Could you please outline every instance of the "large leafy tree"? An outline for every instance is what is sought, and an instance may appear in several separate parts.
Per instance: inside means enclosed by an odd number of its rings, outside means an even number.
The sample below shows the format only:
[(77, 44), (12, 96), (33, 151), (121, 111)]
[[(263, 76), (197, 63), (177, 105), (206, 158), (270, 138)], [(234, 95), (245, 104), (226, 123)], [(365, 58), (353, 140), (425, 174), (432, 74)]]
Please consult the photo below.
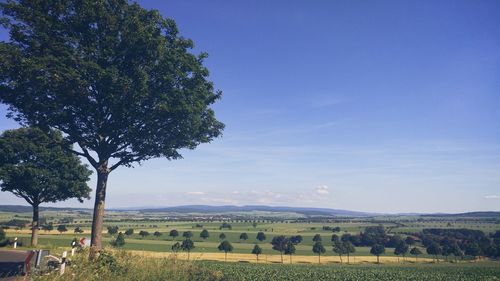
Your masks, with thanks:
[(7, 130), (0, 135), (0, 187), (2, 191), (10, 192), (23, 199), (33, 207), (31, 245), (36, 246), (38, 241), (39, 219), (39, 207), (42, 203), (63, 201), (72, 198), (76, 198), (81, 202), (88, 197), (91, 190), (86, 183), (89, 179), (91, 172), (86, 166), (82, 164), (77, 156), (69, 152), (69, 146), (63, 143), (61, 133), (56, 131), (44, 132), (37, 128), (21, 128), (14, 130)]
[(108, 175), (119, 166), (129, 166), (153, 158), (162, 157), (172, 160), (181, 158), (180, 149), (193, 149), (200, 144), (209, 142), (221, 134), (224, 125), (216, 120), (213, 110), (209, 107), (222, 96), (207, 79), (209, 73), (203, 64), (206, 54), (194, 55), (189, 50), (193, 48), (193, 41), (181, 37), (173, 20), (163, 18), (158, 11), (142, 9), (138, 4), (123, 0), (13, 1), (0, 2), (1, 21), (10, 33), (10, 42), (0, 42), (0, 102), (9, 105), (9, 116), (22, 123), (57, 129), (63, 132), (69, 141), (80, 146), (72, 152), (86, 158), (97, 172), (97, 181), (91, 239), (92, 254), (102, 247), (102, 231)]

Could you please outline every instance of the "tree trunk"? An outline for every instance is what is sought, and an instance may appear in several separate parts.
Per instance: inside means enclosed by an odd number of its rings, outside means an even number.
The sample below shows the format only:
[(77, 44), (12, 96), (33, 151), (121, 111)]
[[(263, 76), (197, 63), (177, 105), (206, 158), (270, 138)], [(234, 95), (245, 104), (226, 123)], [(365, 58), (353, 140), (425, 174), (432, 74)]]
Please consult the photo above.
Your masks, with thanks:
[(109, 173), (107, 165), (109, 164), (106, 160), (104, 163), (100, 165), (97, 169), (97, 182), (95, 200), (93, 217), (91, 237), (90, 259), (94, 259), (97, 255), (98, 251), (102, 249), (102, 233), (104, 216), (105, 204), (106, 190)]
[(319, 253), (318, 258), (318, 262), (320, 265), (321, 262), (320, 257), (321, 255)]
[(342, 256), (340, 254), (339, 256), (341, 264), (343, 263)]
[(377, 254), (377, 264), (381, 263), (379, 261), (379, 256)]
[(292, 264), (292, 255), (290, 255), (290, 264)]
[(350, 255), (351, 254), (347, 253), (348, 260), (348, 264), (350, 264)]
[(280, 252), (281, 258), (281, 262), (283, 265), (283, 254), (284, 253)]
[(31, 245), (32, 246), (37, 246), (38, 241), (39, 221), (39, 208), (38, 204), (34, 205), (33, 204), (33, 209), (32, 226)]
[(225, 260), (227, 263), (227, 252), (225, 252)]

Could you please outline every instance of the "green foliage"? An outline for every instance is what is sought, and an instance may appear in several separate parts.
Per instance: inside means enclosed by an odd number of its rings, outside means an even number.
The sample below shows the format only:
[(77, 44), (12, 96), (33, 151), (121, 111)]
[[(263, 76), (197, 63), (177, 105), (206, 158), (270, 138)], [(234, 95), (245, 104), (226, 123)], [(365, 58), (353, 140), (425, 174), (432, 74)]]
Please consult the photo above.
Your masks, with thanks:
[(188, 239), (193, 237), (193, 233), (190, 231), (186, 231), (182, 233), (184, 234), (182, 235), (183, 237)]
[(220, 233), (219, 238), (221, 240), (222, 240), (226, 239), (226, 235), (224, 233)]
[(66, 232), (68, 231), (66, 225), (61, 225), (63, 224), (57, 226), (57, 231), (61, 233)]
[(207, 54), (194, 55), (190, 52), (194, 45), (192, 41), (181, 37), (174, 21), (162, 17), (158, 11), (143, 9), (139, 4), (122, 0), (107, 1), (77, 0), (62, 1), (9, 1), (0, 3), (1, 23), (9, 32), (9, 40), (0, 42), (0, 102), (9, 106), (8, 116), (24, 124), (35, 124), (43, 128), (57, 129), (63, 132), (69, 144), (78, 144), (81, 149), (72, 152), (87, 159), (98, 173), (94, 210), (96, 214), (92, 229), (94, 249), (101, 249), (101, 232), (104, 213), (105, 189), (109, 173), (121, 166), (129, 166), (154, 158), (162, 157), (171, 160), (182, 158), (181, 149), (195, 149), (200, 143), (207, 143), (221, 135), (224, 125), (215, 118), (215, 114), (211, 107), (222, 95), (208, 79), (209, 71), (203, 64)]
[(190, 252), (191, 250), (195, 248), (194, 242), (188, 238), (183, 241), (182, 240), (181, 249), (184, 251)]
[(178, 242), (177, 242), (173, 244), (171, 248), (171, 250), (175, 253), (176, 253), (182, 250), (181, 244)]
[(52, 231), (54, 228), (53, 224), (51, 223), (43, 225), (42, 226), (42, 230), (47, 231)]
[(179, 232), (176, 230), (174, 229), (169, 232), (169, 236), (173, 238), (171, 239), (174, 239), (179, 236)]
[(230, 252), (234, 251), (233, 250), (233, 247), (229, 241), (225, 240), (223, 241), (219, 244), (218, 249), (220, 251), (224, 251), (225, 253)]
[(312, 248), (313, 253), (318, 254), (316, 255), (321, 255), (325, 253), (326, 251), (326, 250), (320, 241), (316, 242), (315, 242)]
[(441, 254), (442, 252), (442, 248), (438, 245), (440, 244), (435, 243), (431, 243), (427, 248), (426, 250), (429, 255), (434, 255), (437, 259), (437, 256)]
[(57, 131), (44, 132), (37, 128), (29, 127), (4, 131), (0, 136), (0, 186), (2, 191), (6, 191), (24, 199), (32, 206), (37, 206), (45, 202), (55, 202), (75, 198), (81, 202), (89, 196), (90, 189), (87, 185), (91, 172), (80, 162), (79, 158), (70, 153), (71, 146), (65, 144), (61, 133)]
[(71, 258), (71, 266), (66, 267), (66, 274), (60, 275), (58, 270), (47, 275), (33, 276), (29, 276), (35, 281), (79, 281), (83, 280), (88, 281), (149, 281), (153, 280), (190, 281), (223, 281), (223, 274), (218, 270), (212, 270), (201, 266), (195, 263), (169, 259), (146, 258), (129, 254), (123, 251), (112, 251), (114, 252), (101, 251), (98, 258), (94, 261), (89, 261), (88, 257), (80, 254)]
[(130, 236), (134, 234), (134, 229), (130, 228), (131, 229), (127, 229), (124, 234), (128, 236)]
[(239, 239), (242, 240), (247, 240), (248, 238), (248, 234), (246, 233), (241, 233)]
[(118, 231), (119, 227), (117, 226), (108, 226), (107, 228), (108, 234), (112, 235), (116, 235), (114, 234), (118, 233)]
[(117, 247), (121, 247), (125, 245), (125, 237), (123, 233), (121, 232), (119, 232), (119, 233), (115, 240), (111, 242), (112, 246)]
[(6, 234), (3, 228), (0, 227), (0, 241), (2, 241), (6, 239)]
[(377, 256), (377, 263), (379, 263), (379, 256), (385, 253), (385, 248), (384, 246), (379, 244), (376, 244), (371, 247), (370, 252), (371, 254)]
[(417, 256), (422, 254), (421, 250), (419, 248), (415, 247), (410, 250), (410, 254), (416, 256), (417, 258)]
[(500, 267), (495, 263), (480, 265), (482, 264), (476, 264), (472, 266), (465, 265), (461, 266), (451, 265), (435, 265), (404, 266), (386, 265), (381, 266), (367, 265), (345, 266), (324, 266), (311, 264), (305, 265), (295, 264), (291, 265), (271, 264), (249, 264), (235, 263), (205, 262), (201, 264), (208, 269), (221, 272), (224, 276), (224, 280), (231, 281), (260, 281), (269, 280), (278, 281), (301, 280), (328, 281), (362, 280), (363, 281), (394, 281), (398, 280), (421, 281), (482, 281), (497, 280), (500, 275)]
[(150, 235), (151, 234), (147, 231), (141, 230), (139, 233), (139, 235), (143, 238)]
[(208, 230), (204, 229), (200, 232), (200, 238), (205, 239), (207, 239), (209, 237), (209, 233)]
[(319, 234), (315, 234), (313, 238), (313, 242), (321, 242), (322, 240), (321, 235)]
[(156, 237), (158, 237), (162, 236), (162, 233), (158, 231), (156, 231), (152, 234)]
[(253, 250), (252, 248), (252, 252), (250, 252), (258, 257), (261, 253), (262, 255), (262, 248), (257, 244), (255, 244)]
[(262, 241), (266, 240), (266, 236), (264, 232), (258, 232), (256, 238), (258, 240), (262, 242)]
[(198, 144), (208, 142), (220, 135), (224, 125), (216, 120), (209, 106), (221, 97), (221, 93), (214, 91), (212, 83), (207, 79), (209, 72), (203, 65), (206, 54), (195, 56), (188, 51), (193, 48), (193, 42), (180, 36), (175, 21), (163, 18), (157, 11), (149, 11), (127, 1), (72, 1), (40, 2), (9, 1), (0, 5), (3, 23), (10, 32), (10, 42), (1, 42), (0, 55), (3, 59), (0, 65), (0, 101), (10, 106), (11, 114), (17, 120), (59, 129), (66, 134), (71, 142), (80, 144), (84, 151), (95, 151), (100, 159), (96, 161), (90, 154), (82, 153), (95, 164), (109, 158), (118, 158), (118, 165), (127, 165), (154, 157), (181, 158), (179, 150), (185, 148), (194, 149)]
[(409, 249), (409, 247), (405, 242), (401, 241), (401, 242), (397, 244), (394, 250), (394, 254), (398, 256), (400, 255), (404, 256), (408, 253)]

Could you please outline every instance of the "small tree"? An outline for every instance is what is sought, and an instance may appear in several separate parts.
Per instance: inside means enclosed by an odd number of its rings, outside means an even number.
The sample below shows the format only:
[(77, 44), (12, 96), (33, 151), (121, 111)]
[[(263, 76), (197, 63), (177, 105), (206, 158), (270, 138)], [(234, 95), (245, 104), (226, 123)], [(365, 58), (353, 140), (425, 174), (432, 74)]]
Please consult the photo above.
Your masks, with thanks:
[(346, 242), (342, 242), (346, 251), (346, 252), (348, 259), (348, 263), (350, 263), (350, 254), (355, 253), (356, 249), (353, 244), (349, 241), (344, 241)]
[(6, 234), (3, 228), (1, 226), (0, 228), (0, 242), (6, 239)]
[(376, 245), (373, 245), (370, 251), (371, 254), (376, 256), (377, 258), (377, 264), (380, 264), (379, 259), (380, 255), (384, 254), (385, 252), (385, 248), (384, 246), (379, 244), (374, 244)]
[(272, 249), (280, 252), (281, 259), (281, 263), (283, 263), (283, 253), (286, 247), (287, 239), (285, 236), (281, 235), (277, 236), (274, 236), (271, 242), (272, 246)]
[(266, 236), (264, 232), (258, 232), (256, 238), (258, 240), (262, 242), (262, 241), (266, 240)]
[(254, 229), (257, 227), (257, 222), (255, 221), (253, 221), (252, 225)]
[(405, 243), (411, 247), (411, 246), (415, 245), (416, 242), (414, 238), (410, 236), (408, 236), (407, 238), (406, 236)]
[(224, 233), (220, 233), (219, 238), (219, 240), (225, 240), (226, 239), (226, 235)]
[(303, 240), (303, 237), (301, 235), (297, 235), (295, 236), (291, 236), (290, 239), (293, 244), (296, 245), (300, 244)]
[(111, 246), (117, 247), (121, 247), (125, 245), (125, 237), (123, 233), (121, 232), (119, 232), (118, 235), (115, 240), (111, 243), (113, 245)]
[(162, 233), (158, 231), (155, 231), (153, 234), (154, 236), (158, 238), (158, 237), (162, 236)]
[(53, 223), (52, 225), (52, 221), (51, 223), (45, 224), (41, 226), (42, 230), (45, 232), (49, 232), (53, 230), (54, 228)]
[(113, 235), (117, 234), (118, 232), (119, 227), (117, 226), (108, 226), (107, 228), (108, 234)]
[(477, 243), (473, 242), (474, 243), (468, 243), (465, 247), (465, 255), (473, 257), (474, 260), (479, 256), (481, 255), (481, 249)]
[(132, 228), (128, 229), (125, 231), (125, 235), (130, 236), (134, 234), (134, 229), (130, 229)]
[(74, 233), (79, 234), (83, 233), (84, 232), (80, 227), (76, 227), (74, 230)]
[(187, 231), (183, 232), (182, 236), (187, 239), (189, 239), (193, 237), (193, 233), (190, 231)]
[(66, 226), (61, 224), (62, 225), (58, 225), (57, 230), (61, 235), (63, 232), (67, 232), (68, 231)]
[(340, 242), (341, 241), (339, 236), (336, 234), (332, 234), (331, 241), (334, 243)]
[(259, 262), (259, 255), (262, 254), (262, 248), (257, 244), (255, 244), (253, 250), (252, 249), (252, 254), (256, 255), (257, 262)]
[(182, 242), (181, 247), (182, 250), (187, 252), (188, 254), (188, 261), (190, 257), (190, 254), (191, 250), (195, 248), (194, 243), (191, 239), (187, 238)]
[(296, 250), (294, 243), (290, 240), (292, 239), (287, 239), (284, 250), (284, 254), (289, 255), (290, 261), (291, 264), (292, 262), (292, 255), (295, 254)]
[(442, 252), (442, 250), (438, 243), (433, 242), (428, 246), (426, 250), (429, 255), (433, 255), (437, 263), (439, 261), (438, 258), (438, 254), (439, 256)]
[(338, 254), (340, 259), (341, 264), (343, 263), (342, 256), (342, 255), (347, 254), (347, 249), (345, 248), (345, 244), (342, 242), (334, 242), (333, 247), (332, 249), (334, 253)]
[(200, 234), (200, 238), (204, 239), (204, 240), (208, 238), (209, 238), (209, 234), (208, 230), (204, 229), (203, 229)]
[(174, 239), (179, 236), (179, 232), (176, 230), (174, 229), (169, 232), (169, 236), (172, 237), (172, 240), (176, 240)]
[(142, 238), (146, 238), (145, 237), (150, 235), (151, 234), (147, 231), (141, 230), (139, 233), (139, 234)]
[(177, 242), (173, 244), (171, 248), (172, 251), (175, 257), (177, 257), (177, 253), (182, 250), (181, 244), (178, 242)]
[(313, 238), (313, 242), (321, 242), (322, 240), (321, 236), (319, 235), (321, 234), (315, 234)]
[(243, 240), (245, 241), (249, 238), (248, 237), (247, 233), (241, 233), (239, 238), (241, 239), (239, 240)]
[(415, 247), (410, 250), (410, 254), (415, 256), (415, 260), (417, 263), (418, 256), (422, 254), (421, 250), (416, 247)]
[(320, 256), (326, 252), (326, 250), (320, 241), (316, 241), (318, 242), (315, 242), (312, 248), (313, 253), (317, 254), (318, 256), (318, 263), (321, 263)]
[[(90, 188), (86, 185), (91, 173), (87, 166), (82, 164), (77, 156), (70, 153), (72, 146), (64, 143), (62, 134), (58, 131), (51, 131), (45, 132), (38, 128), (29, 127), (13, 130), (7, 130), (0, 135), (0, 191), (10, 192), (16, 196), (22, 198), (32, 206), (31, 245), (36, 246), (38, 242), (39, 220), (39, 206), (43, 203), (63, 201), (74, 197), (80, 202), (89, 198)], [(4, 92), (0, 90), (0, 100)]]
[(394, 253), (397, 257), (399, 263), (399, 256), (402, 255), (404, 261), (405, 256), (408, 252), (409, 251), (409, 247), (404, 241), (400, 241), (396, 246), (394, 250)]
[(226, 239), (219, 244), (218, 249), (220, 251), (224, 251), (225, 255), (225, 261), (227, 261), (227, 253), (233, 251), (233, 247), (230, 242), (229, 243)]

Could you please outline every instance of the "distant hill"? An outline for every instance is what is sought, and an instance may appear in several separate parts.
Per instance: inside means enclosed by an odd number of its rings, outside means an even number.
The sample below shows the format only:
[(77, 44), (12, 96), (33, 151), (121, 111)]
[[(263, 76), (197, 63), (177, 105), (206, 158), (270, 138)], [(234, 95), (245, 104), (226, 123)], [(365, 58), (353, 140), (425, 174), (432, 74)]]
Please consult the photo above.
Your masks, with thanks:
[[(15, 212), (13, 213), (31, 212), (33, 210), (31, 206), (15, 205), (0, 205), (0, 212)], [(91, 209), (85, 208), (79, 208), (59, 207), (40, 207), (40, 211), (76, 211), (83, 210), (92, 211)]]
[[(295, 213), (307, 216), (342, 217), (361, 217), (384, 216), (416, 216), (429, 217), (484, 218), (500, 218), (500, 212), (488, 211), (469, 212), (452, 214), (442, 213), (429, 214), (417, 213), (393, 214), (386, 214), (362, 212), (337, 209), (323, 208), (301, 207), (274, 206), (256, 205), (237, 206), (231, 205), (218, 206), (200, 205), (182, 205), (184, 206), (164, 207), (151, 207), (108, 209), (108, 211), (125, 212), (131, 211), (145, 213), (174, 213), (185, 214), (196, 213), (211, 214), (253, 212)], [(19, 213), (32, 211), (32, 206), (14, 205), (0, 205), (0, 212), (12, 212)], [(87, 208), (51, 207), (40, 207), (40, 211), (84, 211), (91, 212), (93, 209)]]
[(472, 217), (477, 218), (500, 218), (500, 212), (488, 211), (484, 211), (486, 212), (467, 212), (465, 213), (447, 214), (440, 213), (436, 214), (423, 214), (420, 216), (429, 217), (459, 217), (468, 218)]
[(224, 206), (193, 205), (186, 205), (184, 206), (158, 208), (151, 208), (139, 209), (136, 211), (145, 212), (164, 212), (187, 213), (223, 213), (246, 212), (258, 211), (263, 212), (282, 212), (297, 213), (309, 216), (338, 216), (361, 217), (372, 216), (377, 214), (371, 213), (343, 210), (324, 208), (295, 207), (255, 205), (239, 206), (228, 205)]

